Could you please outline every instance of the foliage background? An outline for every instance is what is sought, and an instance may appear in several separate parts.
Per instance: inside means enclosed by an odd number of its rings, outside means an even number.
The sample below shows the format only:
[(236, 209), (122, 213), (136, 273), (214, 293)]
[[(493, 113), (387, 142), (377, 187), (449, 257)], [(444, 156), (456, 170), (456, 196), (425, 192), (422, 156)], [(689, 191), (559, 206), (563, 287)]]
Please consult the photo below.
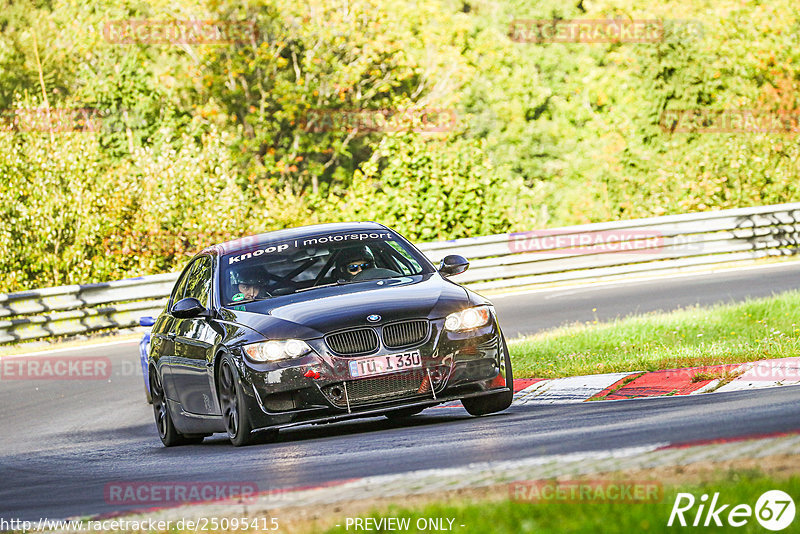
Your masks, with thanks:
[[(664, 132), (658, 122), (663, 110), (695, 108), (720, 109), (798, 110), (800, 23), (795, 1), (672, 0), (653, 5), (629, 0), (399, 0), (393, 3), (374, 0), (123, 0), (0, 0), (0, 197), (0, 291), (105, 280), (175, 270), (207, 243), (294, 225), (346, 220), (375, 220), (393, 226), (414, 240), (436, 240), (581, 223), (800, 200), (797, 135), (775, 133), (701, 134)], [(666, 19), (666, 37), (659, 43), (518, 43), (508, 39), (511, 20), (555, 18)], [(260, 30), (256, 39), (228, 45), (113, 44), (103, 37), (104, 23), (123, 19), (252, 20)], [(453, 128), (439, 133), (414, 132), (310, 131), (303, 122), (314, 110), (453, 109), (459, 118)], [(50, 108), (91, 108), (104, 112), (96, 131), (29, 131), (11, 127), (14, 110), (44, 107), (36, 52)]]

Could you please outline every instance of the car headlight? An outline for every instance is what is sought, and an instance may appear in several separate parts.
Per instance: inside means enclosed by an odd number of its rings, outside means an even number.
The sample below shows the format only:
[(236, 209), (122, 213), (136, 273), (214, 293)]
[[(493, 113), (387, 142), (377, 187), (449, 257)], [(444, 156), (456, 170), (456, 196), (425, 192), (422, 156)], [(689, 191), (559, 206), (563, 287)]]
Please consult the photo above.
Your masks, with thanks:
[(294, 339), (286, 340), (273, 340), (245, 345), (243, 348), (246, 355), (252, 360), (258, 362), (265, 362), (296, 358), (304, 355), (312, 350), (305, 341)]
[(445, 329), (452, 331), (463, 331), (473, 329), (488, 324), (491, 319), (491, 313), (488, 306), (479, 306), (452, 313), (445, 318)]

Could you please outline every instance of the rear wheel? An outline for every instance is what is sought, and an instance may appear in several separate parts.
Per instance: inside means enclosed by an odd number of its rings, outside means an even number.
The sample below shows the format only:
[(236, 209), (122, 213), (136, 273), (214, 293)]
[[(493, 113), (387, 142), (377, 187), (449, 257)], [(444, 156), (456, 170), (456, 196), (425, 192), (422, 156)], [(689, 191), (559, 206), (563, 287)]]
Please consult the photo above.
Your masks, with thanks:
[(150, 374), (151, 394), (155, 420), (159, 436), (164, 446), (169, 447), (181, 445), (197, 444), (203, 441), (205, 435), (195, 436), (182, 434), (176, 430), (172, 420), (166, 400), (165, 393), (158, 372), (154, 370)]
[(220, 405), (225, 426), (231, 443), (235, 446), (243, 446), (255, 443), (257, 439), (252, 433), (253, 428), (249, 416), (248, 405), (239, 374), (231, 357), (225, 354), (221, 363), (219, 379), (219, 393)]
[(505, 386), (504, 390), (490, 395), (461, 399), (461, 403), (470, 415), (479, 416), (502, 411), (510, 407), (513, 399), (513, 373), (510, 360), (510, 356), (504, 337), (502, 340), (504, 351), (504, 368)]

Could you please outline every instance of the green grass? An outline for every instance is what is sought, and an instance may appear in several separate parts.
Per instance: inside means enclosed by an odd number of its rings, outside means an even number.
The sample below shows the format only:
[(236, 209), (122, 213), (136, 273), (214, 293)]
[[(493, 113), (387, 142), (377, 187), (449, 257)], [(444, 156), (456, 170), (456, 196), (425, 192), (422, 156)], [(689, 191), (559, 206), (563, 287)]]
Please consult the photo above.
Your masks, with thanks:
[(691, 308), (669, 313), (659, 313), (623, 318), (610, 323), (594, 322), (563, 327), (509, 342), (515, 378), (531, 377), (550, 378), (603, 373), (633, 371), (651, 371), (671, 368), (747, 362), (761, 359), (797, 356), (800, 352), (800, 311), (800, 291), (792, 291), (775, 297), (749, 300), (743, 303), (700, 308)]
[[(753, 509), (759, 496), (767, 490), (780, 489), (796, 499), (800, 492), (800, 476), (782, 480), (775, 480), (756, 472), (728, 472), (726, 479), (700, 485), (664, 488), (663, 498), (656, 502), (568, 501), (541, 501), (537, 502), (517, 501), (506, 498), (502, 500), (470, 502), (436, 503), (413, 509), (394, 507), (369, 515), (374, 518), (409, 518), (411, 527), (407, 532), (423, 532), (415, 527), (418, 520), (429, 518), (454, 518), (452, 532), (470, 534), (481, 533), (512, 534), (529, 532), (538, 534), (583, 532), (594, 533), (673, 532), (687, 530), (701, 530), (705, 532), (767, 532), (752, 515), (742, 528), (732, 528), (726, 524), (727, 514), (735, 505), (746, 504)], [(691, 528), (702, 494), (712, 496), (716, 492), (720, 493), (716, 506), (731, 504), (719, 515), (724, 527)], [(696, 500), (694, 507), (684, 515), (689, 526), (682, 529), (676, 522), (671, 528), (666, 526), (678, 491), (692, 493)], [(326, 531), (332, 533), (354, 532), (352, 524), (347, 531), (343, 520), (342, 526)], [(795, 517), (794, 521), (784, 532), (796, 532), (800, 517)], [(700, 524), (705, 520), (706, 505)]]

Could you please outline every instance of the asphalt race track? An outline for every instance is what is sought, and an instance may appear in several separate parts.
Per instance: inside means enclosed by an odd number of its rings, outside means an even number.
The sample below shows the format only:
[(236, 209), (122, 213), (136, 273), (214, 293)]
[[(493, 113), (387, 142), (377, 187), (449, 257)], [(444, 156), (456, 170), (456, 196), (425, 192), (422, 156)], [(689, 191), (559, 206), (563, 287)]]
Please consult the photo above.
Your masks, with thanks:
[(507, 338), (531, 333), (570, 322), (607, 321), (619, 317), (656, 311), (669, 311), (692, 305), (708, 305), (741, 301), (747, 298), (769, 297), (774, 294), (800, 287), (800, 263), (788, 263), (756, 268), (636, 282), (630, 281), (611, 284), (599, 284), (593, 287), (555, 289), (527, 294), (511, 295), (493, 298), (502, 326)]
[[(196, 446), (164, 449), (155, 432), (151, 408), (145, 401), (135, 342), (62, 353), (74, 356), (108, 356), (114, 365), (110, 381), (51, 381), (3, 380), (0, 384), (0, 404), (4, 431), (0, 440), (0, 517), (31, 520), (113, 512), (119, 507), (106, 503), (104, 485), (113, 482), (171, 482), (245, 481), (257, 483), (261, 491), (315, 485), (329, 481), (439, 467), (455, 467), (478, 461), (519, 459), (554, 454), (755, 435), (800, 430), (800, 386), (720, 394), (543, 406), (514, 406), (502, 414), (471, 419), (462, 408), (434, 408), (401, 423), (378, 418), (286, 430), (275, 443), (235, 449), (219, 434)], [(573, 321), (603, 320), (627, 314), (762, 296), (800, 287), (800, 263), (760, 269), (585, 288), (559, 289), (498, 298), (494, 301), (508, 338)]]

